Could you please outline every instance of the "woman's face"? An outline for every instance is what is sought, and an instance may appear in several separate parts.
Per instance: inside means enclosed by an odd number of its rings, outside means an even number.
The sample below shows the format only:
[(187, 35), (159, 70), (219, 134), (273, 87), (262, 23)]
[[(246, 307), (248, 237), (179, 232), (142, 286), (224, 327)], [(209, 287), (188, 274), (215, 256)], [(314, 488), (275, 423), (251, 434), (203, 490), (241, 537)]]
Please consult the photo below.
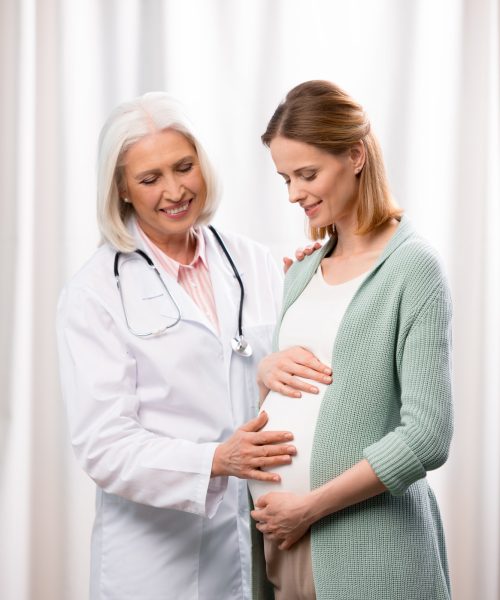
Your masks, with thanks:
[(278, 172), (284, 179), (288, 188), (289, 202), (298, 203), (303, 208), (311, 227), (323, 227), (334, 224), (339, 224), (343, 221), (350, 221), (355, 218), (359, 183), (356, 174), (360, 163), (359, 148), (354, 148), (340, 155), (334, 155), (324, 152), (309, 144), (280, 136), (276, 136), (270, 143), (271, 154)]
[(119, 193), (132, 203), (140, 226), (152, 241), (160, 244), (169, 238), (187, 236), (190, 229), (196, 222), (203, 208), (206, 198), (206, 186), (202, 175), (196, 150), (189, 140), (182, 134), (174, 130), (168, 129), (147, 136), (135, 143), (126, 151), (124, 159), (124, 186)]

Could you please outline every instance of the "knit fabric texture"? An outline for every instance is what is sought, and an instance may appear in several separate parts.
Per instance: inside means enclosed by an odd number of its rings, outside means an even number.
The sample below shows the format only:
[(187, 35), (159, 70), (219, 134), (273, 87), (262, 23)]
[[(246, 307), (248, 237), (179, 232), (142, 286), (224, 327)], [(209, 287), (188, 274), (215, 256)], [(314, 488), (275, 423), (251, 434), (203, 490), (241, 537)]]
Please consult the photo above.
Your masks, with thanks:
[[(451, 304), (448, 286), (439, 261), (431, 247), (416, 234), (407, 218), (403, 216), (396, 232), (351, 301), (338, 330), (332, 356), (333, 381), (326, 391), (318, 418), (311, 457), (310, 480), (313, 489), (325, 484), (364, 458), (368, 460), (377, 475), (387, 488), (387, 492), (328, 516), (314, 524), (311, 531), (313, 573), (318, 600), (449, 600), (450, 590), (444, 536), (437, 503), (425, 477), (427, 471), (439, 467), (447, 458), (452, 432), (450, 348), (451, 344)], [(285, 280), (284, 301), (274, 341), (276, 351), (280, 324), (285, 312), (302, 292), (333, 244), (332, 239), (322, 249), (291, 267)], [(253, 565), (253, 596), (256, 600), (273, 599), (274, 593), (265, 576), (262, 536), (252, 523)]]

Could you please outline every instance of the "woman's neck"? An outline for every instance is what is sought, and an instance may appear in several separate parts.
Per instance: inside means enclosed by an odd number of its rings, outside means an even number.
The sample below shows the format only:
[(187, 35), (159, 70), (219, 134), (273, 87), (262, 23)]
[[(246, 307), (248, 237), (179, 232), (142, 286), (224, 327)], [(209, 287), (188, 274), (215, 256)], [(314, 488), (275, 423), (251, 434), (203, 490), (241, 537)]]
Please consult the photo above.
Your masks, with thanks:
[(353, 221), (348, 223), (336, 224), (337, 243), (333, 252), (333, 256), (340, 258), (347, 258), (359, 255), (376, 250), (385, 246), (399, 224), (396, 219), (391, 219), (376, 229), (365, 234), (357, 234), (357, 224)]

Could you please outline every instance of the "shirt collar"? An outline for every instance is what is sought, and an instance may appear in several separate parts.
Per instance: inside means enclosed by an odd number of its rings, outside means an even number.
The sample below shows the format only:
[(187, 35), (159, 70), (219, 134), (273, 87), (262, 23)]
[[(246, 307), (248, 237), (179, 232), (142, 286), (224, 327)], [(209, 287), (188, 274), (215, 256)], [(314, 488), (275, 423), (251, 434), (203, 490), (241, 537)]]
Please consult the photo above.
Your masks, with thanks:
[(169, 256), (155, 244), (152, 241), (144, 232), (136, 221), (137, 230), (140, 236), (152, 252), (163, 268), (177, 280), (181, 269), (189, 269), (198, 267), (200, 263), (208, 269), (208, 265), (206, 257), (206, 243), (201, 228), (196, 228), (193, 230), (196, 238), (196, 244), (195, 253), (193, 258), (189, 265), (184, 265)]

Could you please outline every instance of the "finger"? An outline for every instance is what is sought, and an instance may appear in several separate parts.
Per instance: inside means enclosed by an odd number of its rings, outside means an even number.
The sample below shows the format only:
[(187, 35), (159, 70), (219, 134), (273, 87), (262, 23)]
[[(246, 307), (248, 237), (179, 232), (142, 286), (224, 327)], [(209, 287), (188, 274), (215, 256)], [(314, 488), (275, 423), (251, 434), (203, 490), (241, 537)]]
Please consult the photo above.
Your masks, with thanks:
[[(299, 346), (297, 346), (290, 351), (288, 358), (292, 365), (295, 363), (309, 368), (315, 371), (321, 372), (330, 375), (332, 371), (331, 367), (323, 363), (312, 353), (308, 350)], [(290, 372), (296, 372), (292, 369)]]
[[(270, 381), (266, 383), (270, 390), (277, 392), (282, 395), (294, 398), (300, 398), (301, 394), (298, 390), (286, 384), (281, 381)], [(284, 375), (282, 372), (282, 376), (286, 376), (286, 372)]]
[(261, 411), (258, 416), (252, 419), (240, 427), (241, 430), (249, 432), (257, 432), (266, 424), (268, 420), (268, 416), (265, 411)]
[(272, 482), (278, 483), (282, 480), (279, 475), (275, 473), (254, 469), (249, 471), (245, 478), (247, 479), (251, 479), (259, 481)]
[(284, 257), (283, 260), (283, 268), (285, 275), (291, 266), (293, 264), (293, 260), (292, 259), (288, 257)]
[[(270, 444), (282, 444), (287, 442), (293, 440), (293, 433), (288, 431), (269, 431), (265, 431), (253, 432), (249, 434), (248, 441), (256, 446), (262, 446)], [(276, 454), (284, 454), (289, 452), (284, 450), (285, 446), (274, 446)], [(281, 451), (277, 450), (281, 448)]]
[[(301, 378), (294, 375), (289, 375), (287, 374), (282, 376), (285, 382), (281, 385), (296, 390), (315, 394), (319, 393), (319, 389)], [(327, 383), (326, 378), (329, 376), (316, 374), (315, 380)], [(313, 379), (310, 376), (309, 379)]]
[(256, 458), (250, 461), (251, 466), (255, 468), (270, 468), (290, 464), (292, 461), (292, 456), (288, 454), (284, 455), (269, 456)]
[(263, 494), (256, 500), (254, 506), (257, 508), (253, 512), (257, 513), (257, 511), (262, 518), (263, 515), (263, 510), (257, 510), (259, 509), (263, 509), (268, 503), (268, 494)]
[(298, 261), (300, 261), (304, 259), (305, 255), (303, 249), (297, 249), (295, 253), (295, 256)]
[(327, 385), (332, 382), (332, 376), (301, 365), (296, 365), (292, 374), (282, 374), (281, 378), (282, 380), (282, 384), (294, 389), (314, 393), (318, 393), (318, 388), (312, 385), (303, 379), (316, 381)]
[(255, 445), (252, 454), (251, 459), (257, 459), (273, 457), (280, 456), (293, 456), (297, 454), (296, 447), (292, 445), (288, 445), (274, 444), (272, 443), (268, 445)]

